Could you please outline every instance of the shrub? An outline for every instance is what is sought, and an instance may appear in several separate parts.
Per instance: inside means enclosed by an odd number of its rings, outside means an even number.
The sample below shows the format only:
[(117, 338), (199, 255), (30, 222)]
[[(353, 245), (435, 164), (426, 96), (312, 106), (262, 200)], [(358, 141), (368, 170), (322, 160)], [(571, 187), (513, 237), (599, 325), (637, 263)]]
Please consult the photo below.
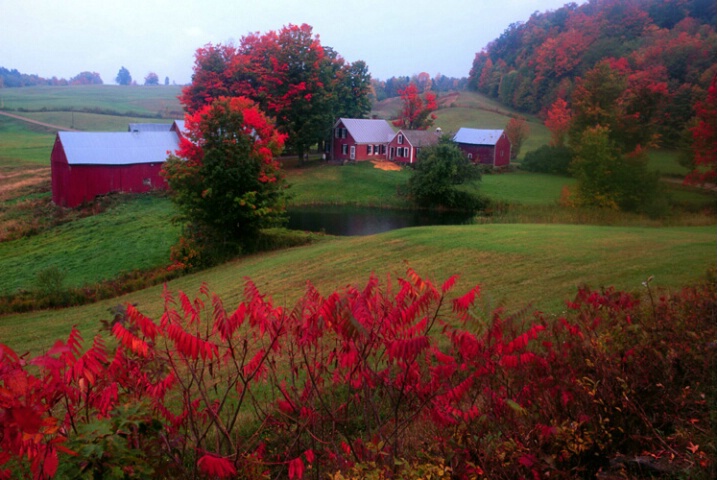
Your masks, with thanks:
[(226, 310), (221, 299), (202, 286), (196, 298), (164, 291), (164, 311), (156, 323), (131, 305), (118, 309), (108, 326), (117, 346), (110, 352), (99, 334), (85, 352), (77, 329), (42, 355), (25, 359), (0, 343), (0, 479), (27, 468), (35, 478), (48, 478), (74, 467), (96, 474), (130, 478), (153, 474), (165, 478), (301, 478), (306, 474), (336, 478), (530, 478), (594, 478), (637, 466), (654, 474), (709, 479), (714, 472), (715, 356), (717, 301), (714, 280), (673, 294), (652, 291), (648, 280), (644, 300), (625, 292), (581, 288), (563, 316), (555, 317), (527, 310), (511, 315), (500, 309), (488, 313), (480, 306), (478, 285), (462, 295), (454, 295), (455, 276), (438, 286), (409, 270), (405, 278), (383, 284), (372, 276), (364, 287), (351, 286), (324, 297), (309, 284), (306, 294), (291, 308), (278, 307), (249, 280), (244, 288), (244, 300), (236, 309)]
[(522, 169), (528, 171), (542, 173), (562, 175), (569, 175), (570, 171), (569, 167), (572, 160), (572, 154), (569, 148), (562, 146), (551, 146), (543, 145), (536, 150), (527, 152), (521, 164)]

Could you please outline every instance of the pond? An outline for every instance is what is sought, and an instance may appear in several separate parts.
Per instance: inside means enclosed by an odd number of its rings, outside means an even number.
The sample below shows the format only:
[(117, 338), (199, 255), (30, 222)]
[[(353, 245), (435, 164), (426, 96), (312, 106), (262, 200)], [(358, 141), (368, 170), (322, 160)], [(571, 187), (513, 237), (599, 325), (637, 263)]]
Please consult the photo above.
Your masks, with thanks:
[(344, 206), (313, 206), (288, 209), (289, 219), (288, 228), (316, 232), (323, 232), (327, 234), (341, 236), (361, 236), (375, 234), (397, 229), (415, 226), (468, 224), (472, 222), (473, 215), (465, 212), (443, 212), (411, 210), (386, 209), (366, 207)]

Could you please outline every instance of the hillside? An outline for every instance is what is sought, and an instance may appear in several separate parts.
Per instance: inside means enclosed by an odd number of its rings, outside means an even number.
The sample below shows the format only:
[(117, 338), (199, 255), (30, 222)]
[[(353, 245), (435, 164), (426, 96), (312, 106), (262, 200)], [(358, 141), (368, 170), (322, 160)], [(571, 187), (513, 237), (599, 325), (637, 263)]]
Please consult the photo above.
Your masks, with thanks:
[(666, 140), (675, 140), (693, 115), (692, 107), (696, 100), (703, 98), (710, 81), (717, 73), (717, 33), (715, 29), (716, 6), (712, 0), (605, 0), (579, 5), (569, 4), (555, 11), (534, 14), (526, 23), (514, 23), (499, 37), (476, 55), (469, 77), (469, 88), (483, 93), (507, 106), (525, 112), (537, 113), (545, 110), (558, 98), (570, 99), (572, 91), (581, 77), (600, 62), (623, 60), (622, 67), (634, 82), (649, 89), (666, 88), (666, 101), (655, 107), (662, 124), (661, 133)]

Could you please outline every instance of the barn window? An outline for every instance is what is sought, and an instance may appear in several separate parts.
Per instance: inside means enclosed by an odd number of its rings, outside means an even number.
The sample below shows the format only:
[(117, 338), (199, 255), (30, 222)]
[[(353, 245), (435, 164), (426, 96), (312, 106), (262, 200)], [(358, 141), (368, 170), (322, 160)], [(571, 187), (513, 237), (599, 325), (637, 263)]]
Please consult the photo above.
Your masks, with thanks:
[(342, 144), (341, 149), (341, 153), (345, 155), (348, 154), (348, 145), (346, 144)]
[(473, 158), (473, 157), (472, 153), (468, 153), (468, 159), (472, 160)]
[(372, 155), (373, 153), (373, 145), (368, 145), (367, 148), (367, 153), (368, 155)]
[(144, 178), (143, 181), (143, 185), (151, 187), (152, 184), (151, 179), (152, 178)]
[(400, 134), (398, 136), (398, 144), (403, 144), (403, 136), (404, 135)]

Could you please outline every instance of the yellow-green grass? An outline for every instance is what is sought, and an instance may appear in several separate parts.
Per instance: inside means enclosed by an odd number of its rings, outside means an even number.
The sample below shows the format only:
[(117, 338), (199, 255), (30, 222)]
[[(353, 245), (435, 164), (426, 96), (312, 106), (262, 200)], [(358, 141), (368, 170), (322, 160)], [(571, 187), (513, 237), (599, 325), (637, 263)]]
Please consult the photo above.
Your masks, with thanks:
[(149, 115), (165, 114), (169, 112), (181, 112), (181, 106), (177, 98), (181, 91), (181, 86), (163, 86), (149, 87), (131, 86), (93, 85), (91, 86), (68, 86), (56, 87), (48, 86), (36, 87), (8, 88), (0, 90), (0, 108), (12, 110), (25, 109), (30, 111), (43, 109), (54, 110), (70, 110), (95, 109), (110, 110), (123, 114), (131, 112)]
[[(492, 225), (451, 226), (410, 228), (367, 237), (327, 238), (312, 245), (245, 257), (218, 267), (172, 281), (167, 287), (172, 291), (183, 290), (193, 297), (204, 282), (223, 298), (227, 309), (235, 308), (241, 299), (245, 276), (250, 278), (279, 304), (290, 305), (302, 295), (307, 281), (313, 282), (324, 295), (349, 284), (363, 285), (372, 272), (384, 279), (388, 275), (404, 275), (407, 263), (425, 277), (441, 282), (456, 273), (461, 277), (455, 293), (463, 293), (476, 284), (483, 285), (483, 297), (492, 307), (503, 303), (510, 311), (530, 304), (545, 311), (560, 313), (566, 299), (571, 299), (579, 285), (588, 284), (594, 287), (613, 285), (621, 289), (643, 292), (642, 281), (653, 275), (655, 287), (677, 288), (701, 278), (717, 259), (715, 227), (648, 228), (565, 225)], [(55, 339), (65, 337), (72, 325), (77, 324), (85, 338), (93, 337), (111, 306), (126, 302), (138, 303), (140, 310), (156, 319), (162, 312), (161, 287), (158, 286), (92, 305), (69, 309), (0, 317), (0, 340), (16, 350), (38, 352), (50, 346)]]
[(34, 288), (38, 272), (54, 266), (66, 273), (64, 287), (76, 287), (117, 277), (121, 273), (139, 269), (149, 269), (168, 264), (170, 247), (178, 240), (179, 227), (170, 221), (175, 212), (173, 204), (166, 198), (144, 195), (120, 204), (100, 214), (80, 219), (54, 228), (37, 235), (12, 241), (0, 243), (0, 270), (3, 274), (0, 278), (0, 294), (11, 294), (21, 289), (30, 291)]
[(411, 170), (390, 171), (378, 169), (370, 162), (359, 162), (355, 164), (343, 165), (335, 165), (315, 162), (303, 168), (287, 170), (287, 182), (293, 186), (289, 189), (290, 205), (334, 204), (343, 204), (369, 206), (407, 208), (411, 206), (405, 198), (398, 195), (398, 190), (407, 183)]

